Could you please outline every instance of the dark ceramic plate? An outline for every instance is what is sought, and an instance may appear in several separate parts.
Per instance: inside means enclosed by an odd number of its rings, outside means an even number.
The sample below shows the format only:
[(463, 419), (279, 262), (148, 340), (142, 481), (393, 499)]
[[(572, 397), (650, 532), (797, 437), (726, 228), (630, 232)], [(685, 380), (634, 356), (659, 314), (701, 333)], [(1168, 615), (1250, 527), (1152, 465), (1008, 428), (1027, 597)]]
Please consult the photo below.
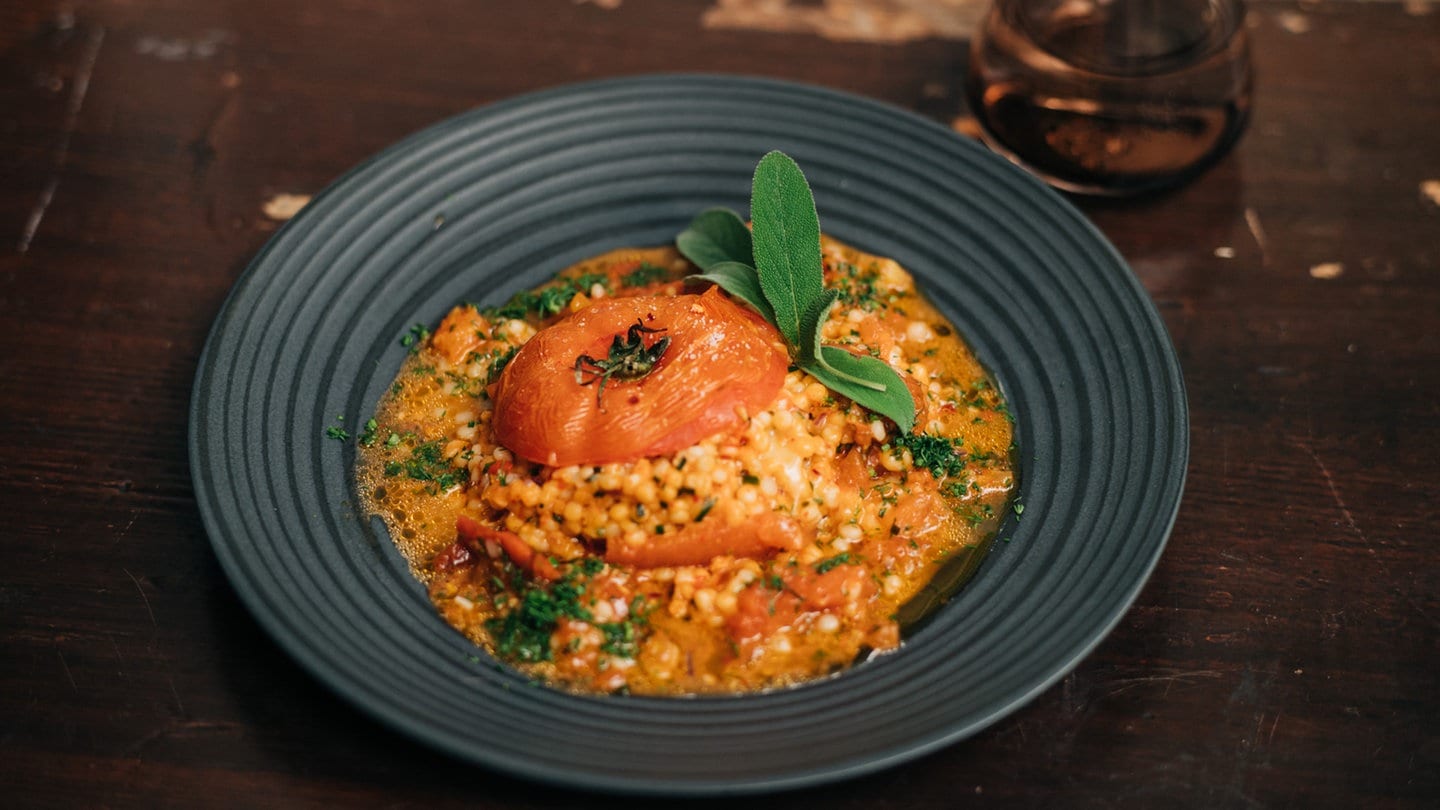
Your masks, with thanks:
[[(844, 93), (767, 80), (694, 76), (638, 78), (565, 87), (489, 106), (436, 125), (377, 155), (333, 184), (275, 236), (240, 279), (212, 330), (195, 383), (189, 430), (196, 497), (217, 556), (248, 609), (291, 655), (336, 692), (386, 724), (462, 759), (555, 784), (640, 793), (705, 794), (759, 791), (835, 780), (889, 766), (969, 736), (1014, 711), (1066, 674), (1120, 620), (1162, 552), (1181, 497), (1188, 448), (1186, 406), (1177, 359), (1149, 298), (1108, 243), (1057, 194), (967, 140), (907, 112)], [(459, 299), (496, 303), (582, 258), (617, 247), (668, 243), (698, 210), (719, 204), (746, 212), (752, 168), (770, 148), (795, 157), (813, 185), (824, 230), (865, 250), (893, 257), (910, 269), (992, 369), (1016, 413), (1023, 516), (1009, 516), (979, 574), (896, 652), (819, 683), (769, 694), (705, 699), (586, 698), (534, 687), (486, 657), (439, 619), (379, 524), (357, 513), (352, 492), (353, 445), (326, 438), (325, 428), (340, 423), (358, 432), (407, 351), (397, 340), (414, 322), (433, 324)]]

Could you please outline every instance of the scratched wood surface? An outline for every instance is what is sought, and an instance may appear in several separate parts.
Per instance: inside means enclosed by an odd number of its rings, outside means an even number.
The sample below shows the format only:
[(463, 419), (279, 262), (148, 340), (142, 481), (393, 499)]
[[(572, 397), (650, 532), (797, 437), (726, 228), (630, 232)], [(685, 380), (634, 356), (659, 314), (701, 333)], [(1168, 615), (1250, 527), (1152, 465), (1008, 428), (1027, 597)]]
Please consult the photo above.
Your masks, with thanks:
[[(449, 761), (368, 721), (299, 670), (240, 609), (207, 546), (189, 483), (184, 434), (190, 385), (203, 340), (228, 288), (284, 216), (285, 195), (310, 195), (359, 160), (410, 132), (475, 105), (574, 80), (672, 69), (754, 73), (816, 82), (884, 99), (948, 123), (960, 118), (964, 44), (948, 32), (900, 43), (705, 24), (708, 0), (501, 3), (289, 0), (13, 0), (0, 7), (0, 515), (0, 804), (17, 807), (422, 807), (550, 808), (619, 802), (555, 791)], [(1154, 200), (1081, 206), (1122, 251), (1159, 306), (1183, 362), (1194, 424), (1187, 494), (1168, 549), (1151, 581), (1114, 633), (1063, 682), (977, 738), (853, 783), (746, 801), (756, 807), (1431, 807), (1440, 795), (1440, 544), (1440, 336), (1440, 9), (1421, 3), (1251, 3), (1259, 86), (1255, 122), (1234, 154), (1190, 186)]]

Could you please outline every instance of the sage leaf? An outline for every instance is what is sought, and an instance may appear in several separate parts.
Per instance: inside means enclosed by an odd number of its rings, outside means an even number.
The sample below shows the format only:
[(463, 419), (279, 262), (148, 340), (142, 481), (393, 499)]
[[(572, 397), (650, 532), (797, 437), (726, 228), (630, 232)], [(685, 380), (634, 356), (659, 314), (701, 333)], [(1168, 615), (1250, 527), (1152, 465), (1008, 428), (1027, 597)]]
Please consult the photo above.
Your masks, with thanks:
[(824, 367), (835, 377), (847, 380), (851, 383), (878, 391), (884, 391), (887, 385), (884, 381), (855, 376), (843, 370), (835, 368), (827, 362), (822, 339), (822, 328), (828, 317), (829, 312), (839, 295), (839, 290), (826, 288), (801, 317), (801, 344), (796, 348), (795, 357), (796, 365), (810, 372), (816, 366)]
[(821, 355), (822, 340), (821, 335), (823, 326), (827, 319), (830, 311), (839, 295), (839, 290), (824, 289), (819, 297), (814, 300), (802, 315), (800, 325), (800, 343), (795, 347), (794, 356), (796, 365), (803, 368), (822, 362)]
[(769, 322), (774, 323), (774, 313), (764, 295), (757, 272), (751, 265), (735, 261), (726, 261), (714, 263), (703, 273), (693, 276), (714, 283), (732, 296), (744, 302), (764, 317)]
[(837, 368), (826, 360), (826, 355), (823, 350), (814, 365), (805, 367), (811, 372), (815, 366), (822, 367), (833, 374), (850, 382), (878, 392), (884, 392), (891, 383), (877, 379), (868, 379), (850, 374)]
[(811, 374), (828, 388), (876, 414), (891, 419), (908, 435), (914, 428), (917, 408), (907, 384), (894, 369), (874, 357), (854, 355), (840, 347), (823, 345), (822, 329), (840, 292), (825, 288), (818, 216), (812, 192), (798, 165), (785, 154), (773, 150), (760, 160), (753, 177), (751, 204), (752, 229), (730, 209), (714, 208), (702, 212), (675, 238), (678, 251), (703, 271), (697, 277), (715, 284), (759, 313), (780, 331), (787, 343), (795, 366)]
[(738, 214), (727, 208), (712, 208), (703, 211), (694, 218), (686, 229), (675, 238), (676, 246), (680, 253), (701, 269), (708, 271), (715, 265), (727, 261), (753, 265), (752, 239), (750, 230)]
[(776, 326), (792, 346), (801, 346), (800, 324), (802, 317), (823, 292), (823, 273), (818, 216), (812, 194), (803, 174), (793, 159), (778, 151), (771, 151), (761, 159), (754, 173), (751, 198), (752, 244), (755, 265), (766, 298), (773, 308)]
[[(914, 428), (916, 416), (916, 405), (908, 387), (895, 370), (879, 359), (868, 356), (858, 356), (836, 346), (822, 346), (821, 353), (824, 363), (817, 363), (804, 369), (828, 388), (849, 398), (866, 409), (893, 420), (903, 433), (910, 433)], [(852, 382), (853, 377), (881, 384), (884, 390)]]

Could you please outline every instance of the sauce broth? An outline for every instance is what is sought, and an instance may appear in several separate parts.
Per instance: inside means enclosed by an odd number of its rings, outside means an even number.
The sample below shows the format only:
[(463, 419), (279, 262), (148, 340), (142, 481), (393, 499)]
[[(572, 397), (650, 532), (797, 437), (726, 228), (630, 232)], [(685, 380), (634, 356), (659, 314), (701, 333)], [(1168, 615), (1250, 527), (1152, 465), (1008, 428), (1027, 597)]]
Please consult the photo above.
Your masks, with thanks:
[[(908, 436), (795, 368), (786, 371), (768, 408), (739, 408), (733, 425), (673, 452), (628, 460), (551, 466), (519, 458), (494, 432), (495, 391), (505, 367), (536, 333), (607, 298), (696, 294), (708, 285), (684, 277), (695, 270), (671, 248), (620, 250), (580, 263), (501, 307), (457, 306), (431, 333), (417, 327), (407, 339), (413, 350), (359, 441), (358, 491), (365, 509), (382, 517), (443, 619), (491, 654), (542, 683), (577, 692), (679, 695), (760, 691), (823, 677), (901, 644), (901, 628), (938, 600), (931, 582), (938, 571), (973, 571), (1014, 490), (1011, 419), (998, 391), (953, 326), (916, 290), (912, 277), (892, 260), (871, 256), (827, 238), (822, 241), (826, 284), (842, 294), (822, 332), (825, 342), (881, 358), (902, 374), (917, 400), (917, 425)], [(619, 404), (633, 383), (612, 379), (600, 395)], [(582, 383), (578, 373), (557, 375), (556, 387)]]

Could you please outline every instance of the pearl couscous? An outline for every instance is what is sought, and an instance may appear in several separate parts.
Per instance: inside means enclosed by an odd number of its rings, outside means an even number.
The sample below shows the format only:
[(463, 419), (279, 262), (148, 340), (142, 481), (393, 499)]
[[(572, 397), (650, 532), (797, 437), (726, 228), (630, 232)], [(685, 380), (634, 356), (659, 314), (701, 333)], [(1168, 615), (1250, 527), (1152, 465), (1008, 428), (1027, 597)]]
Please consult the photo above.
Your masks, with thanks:
[[(686, 276), (695, 270), (672, 249), (621, 250), (584, 262), (500, 307), (457, 306), (432, 332), (417, 326), (405, 338), (413, 351), (360, 439), (359, 488), (365, 508), (383, 518), (444, 619), (493, 655), (539, 681), (576, 692), (682, 694), (752, 691), (804, 682), (899, 646), (906, 607), (944, 566), (977, 561), (1013, 491), (1012, 426), (1004, 403), (970, 350), (899, 265), (826, 239), (823, 243), (825, 284), (841, 294), (820, 334), (827, 343), (886, 361), (905, 381), (916, 401), (917, 425), (907, 434), (770, 353), (762, 327), (732, 317), (752, 361), (739, 362), (745, 394), (727, 407), (725, 423), (701, 436), (667, 432), (641, 457), (614, 458), (593, 449), (615, 437), (581, 436), (588, 453), (544, 459), (507, 437), (508, 423), (526, 418), (535, 402), (505, 402), (506, 367), (532, 338), (612, 299), (644, 297), (632, 304), (729, 313), (721, 292)], [(624, 376), (601, 378), (591, 357), (560, 355), (566, 370), (553, 376), (553, 386), (581, 386), (600, 413), (641, 401)], [(662, 316), (612, 335), (615, 346), (628, 340), (640, 359), (681, 350), (679, 328)], [(642, 430), (667, 423), (690, 403), (679, 402), (647, 410)]]

